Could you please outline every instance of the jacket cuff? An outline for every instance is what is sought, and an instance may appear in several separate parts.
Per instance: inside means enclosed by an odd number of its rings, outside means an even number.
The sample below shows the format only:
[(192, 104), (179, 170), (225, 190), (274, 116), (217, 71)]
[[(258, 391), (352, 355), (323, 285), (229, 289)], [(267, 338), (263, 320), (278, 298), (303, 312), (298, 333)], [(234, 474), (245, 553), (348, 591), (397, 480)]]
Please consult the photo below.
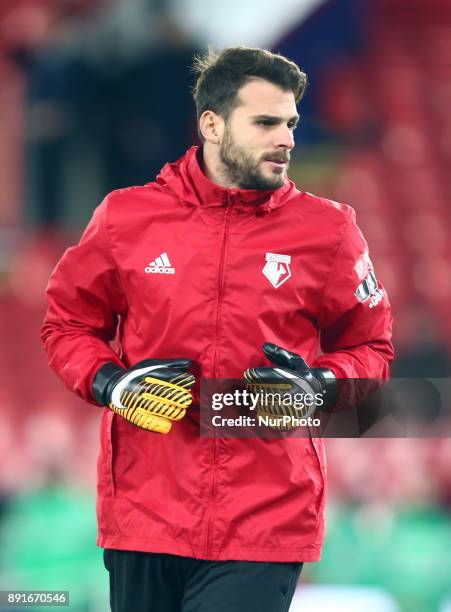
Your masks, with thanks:
[(108, 362), (99, 369), (95, 375), (92, 384), (92, 394), (95, 400), (106, 407), (109, 403), (112, 388), (119, 378), (123, 375), (126, 370), (113, 362)]
[(331, 411), (338, 399), (338, 383), (335, 374), (329, 368), (316, 367), (318, 368), (312, 368), (312, 371), (317, 378), (321, 381), (323, 389), (324, 399), (324, 403), (319, 409), (326, 412)]

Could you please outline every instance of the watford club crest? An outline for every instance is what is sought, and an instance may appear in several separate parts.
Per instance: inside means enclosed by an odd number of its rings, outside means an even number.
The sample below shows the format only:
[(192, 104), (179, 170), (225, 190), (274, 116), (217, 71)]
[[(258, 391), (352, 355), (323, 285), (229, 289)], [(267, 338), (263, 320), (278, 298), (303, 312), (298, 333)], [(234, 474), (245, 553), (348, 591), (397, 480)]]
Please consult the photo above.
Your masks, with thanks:
[(274, 288), (278, 288), (292, 276), (290, 266), (292, 256), (272, 253), (266, 253), (266, 262), (262, 272), (270, 282)]

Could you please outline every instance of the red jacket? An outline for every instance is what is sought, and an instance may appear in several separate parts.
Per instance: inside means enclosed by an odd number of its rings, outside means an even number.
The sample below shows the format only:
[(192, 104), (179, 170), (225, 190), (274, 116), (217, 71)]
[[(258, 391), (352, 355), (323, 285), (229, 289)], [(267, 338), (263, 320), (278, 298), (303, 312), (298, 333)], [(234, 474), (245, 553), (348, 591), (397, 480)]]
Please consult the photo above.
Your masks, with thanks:
[[(197, 146), (177, 162), (164, 167), (156, 182), (111, 192), (96, 210), (78, 245), (67, 250), (50, 278), (47, 292), (49, 306), (41, 333), (51, 366), (70, 388), (92, 404), (91, 386), (94, 375), (105, 362), (113, 361), (126, 367), (145, 358), (193, 358), (202, 377), (241, 378), (245, 368), (267, 364), (261, 349), (263, 342), (272, 342), (302, 355), (309, 364), (330, 368), (340, 377), (386, 378), (393, 351), (390, 341), (391, 315), (385, 292), (365, 282), (370, 266), (365, 243), (350, 207), (298, 191), (290, 180), (276, 191), (224, 189), (208, 180), (199, 167)], [(98, 462), (98, 545), (111, 548), (169, 553), (209, 560), (314, 561), (320, 558), (324, 530), (325, 460), (322, 439), (208, 439), (199, 437), (199, 409), (194, 403), (183, 420), (174, 424), (169, 435), (154, 434), (138, 428), (104, 408), (101, 426), (101, 450)], [(284, 255), (281, 267), (267, 266), (268, 254)], [(108, 344), (116, 338), (117, 352)]]

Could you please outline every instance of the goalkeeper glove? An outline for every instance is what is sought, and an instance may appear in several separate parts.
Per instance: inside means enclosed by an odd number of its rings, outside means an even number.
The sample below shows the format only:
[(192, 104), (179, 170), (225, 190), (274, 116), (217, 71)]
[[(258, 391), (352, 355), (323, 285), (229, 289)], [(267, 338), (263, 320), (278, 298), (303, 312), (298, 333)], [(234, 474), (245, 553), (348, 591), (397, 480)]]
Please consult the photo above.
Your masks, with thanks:
[(193, 399), (190, 391), (195, 381), (194, 375), (186, 371), (191, 365), (191, 359), (146, 359), (126, 370), (114, 363), (108, 363), (101, 367), (95, 376), (92, 387), (93, 396), (101, 404), (106, 406), (133, 424), (144, 429), (160, 433), (168, 433), (172, 426), (172, 421), (177, 421), (183, 418)]
[[(288, 423), (292, 417), (299, 419), (311, 416), (317, 409), (328, 410), (335, 404), (337, 397), (337, 386), (336, 379), (332, 371), (324, 368), (310, 368), (301, 356), (289, 351), (274, 344), (264, 343), (263, 352), (270, 361), (278, 367), (267, 367), (249, 368), (244, 373), (244, 377), (251, 392), (258, 393), (261, 399), (257, 406), (257, 414), (280, 418), (280, 424), (276, 429), (293, 429)], [(284, 397), (282, 401), (281, 391)]]

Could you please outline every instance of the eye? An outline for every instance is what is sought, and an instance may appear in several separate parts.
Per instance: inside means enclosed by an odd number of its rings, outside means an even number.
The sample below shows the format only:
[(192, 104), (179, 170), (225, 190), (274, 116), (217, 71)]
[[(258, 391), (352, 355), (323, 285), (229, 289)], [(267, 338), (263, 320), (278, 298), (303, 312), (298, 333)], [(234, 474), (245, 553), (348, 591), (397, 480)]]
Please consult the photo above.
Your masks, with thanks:
[(271, 120), (261, 120), (257, 121), (257, 124), (266, 127), (271, 127), (275, 125), (275, 122)]
[(289, 121), (288, 126), (290, 130), (295, 130), (297, 128), (298, 124), (294, 122), (290, 122)]

